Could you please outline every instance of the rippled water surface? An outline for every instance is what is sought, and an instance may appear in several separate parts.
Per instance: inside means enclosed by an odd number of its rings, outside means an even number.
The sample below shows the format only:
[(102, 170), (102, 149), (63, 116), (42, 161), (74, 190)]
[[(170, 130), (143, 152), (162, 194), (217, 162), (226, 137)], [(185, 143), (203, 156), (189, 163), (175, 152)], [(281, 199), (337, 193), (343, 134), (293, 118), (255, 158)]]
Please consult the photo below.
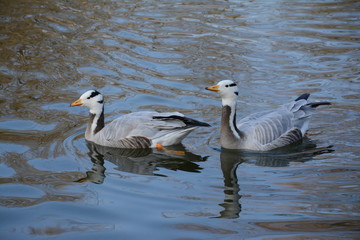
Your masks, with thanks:
[[(135, 1), (77, 1), (73, 0), (47, 1), (1, 0), (0, 5), (0, 110), (0, 239), (149, 239), (213, 239), (358, 239), (360, 226), (359, 147), (360, 85), (360, 5), (358, 1), (345, 0), (293, 1), (234, 1)], [(238, 116), (278, 106), (304, 92), (310, 92), (313, 101), (331, 101), (334, 105), (319, 108), (310, 125), (310, 138), (301, 145), (271, 154), (219, 151), (220, 98), (216, 94), (203, 89), (222, 79), (235, 79), (240, 85)], [(152, 150), (131, 151), (103, 148), (86, 142), (83, 135), (86, 125), (88, 110), (84, 108), (70, 108), (69, 104), (87, 90), (95, 88), (106, 95), (106, 122), (119, 115), (139, 110), (180, 111), (188, 116), (210, 123), (213, 127), (198, 129), (187, 137), (181, 145), (173, 148), (187, 151), (183, 157)], [(311, 150), (332, 145), (334, 150), (312, 155)]]

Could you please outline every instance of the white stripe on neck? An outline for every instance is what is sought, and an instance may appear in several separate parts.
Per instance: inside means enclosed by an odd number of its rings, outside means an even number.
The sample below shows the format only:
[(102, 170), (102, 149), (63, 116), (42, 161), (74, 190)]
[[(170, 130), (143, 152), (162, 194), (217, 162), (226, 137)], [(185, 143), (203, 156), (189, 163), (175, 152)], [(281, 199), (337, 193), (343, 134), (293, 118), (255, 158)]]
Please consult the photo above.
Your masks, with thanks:
[(101, 109), (103, 108), (98, 108), (94, 110), (93, 109), (91, 110), (90, 111), (91, 114), (95, 114), (95, 116), (91, 125), (90, 132), (91, 135), (95, 135), (95, 130), (97, 126), (98, 121), (101, 115), (103, 110)]
[(238, 133), (235, 128), (234, 124), (236, 124), (236, 122), (234, 122), (235, 112), (236, 114), (236, 99), (226, 98), (227, 99), (222, 99), (222, 105), (225, 106), (229, 106), (230, 108), (229, 125), (232, 132), (237, 139), (240, 139), (240, 137)]
[(100, 115), (96, 114), (91, 125), (91, 130), (90, 128), (91, 132), (90, 131), (91, 135), (95, 135), (95, 130), (97, 126), (98, 118), (99, 120)]

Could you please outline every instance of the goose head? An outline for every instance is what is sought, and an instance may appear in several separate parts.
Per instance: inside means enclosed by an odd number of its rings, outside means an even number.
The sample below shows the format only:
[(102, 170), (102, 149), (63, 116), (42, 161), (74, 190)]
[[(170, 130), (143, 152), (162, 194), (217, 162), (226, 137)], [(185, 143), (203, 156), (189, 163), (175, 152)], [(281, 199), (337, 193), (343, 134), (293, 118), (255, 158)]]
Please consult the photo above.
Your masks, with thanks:
[(225, 106), (231, 106), (231, 107), (235, 105), (239, 90), (236, 83), (234, 81), (230, 80), (222, 80), (217, 84), (213, 86), (207, 87), (206, 89), (211, 91), (218, 92), (220, 95), (222, 99), (222, 105)]
[(104, 98), (102, 94), (96, 90), (90, 90), (79, 96), (81, 97), (70, 105), (71, 106), (84, 106), (89, 108), (91, 113), (98, 114), (100, 114), (103, 110)]

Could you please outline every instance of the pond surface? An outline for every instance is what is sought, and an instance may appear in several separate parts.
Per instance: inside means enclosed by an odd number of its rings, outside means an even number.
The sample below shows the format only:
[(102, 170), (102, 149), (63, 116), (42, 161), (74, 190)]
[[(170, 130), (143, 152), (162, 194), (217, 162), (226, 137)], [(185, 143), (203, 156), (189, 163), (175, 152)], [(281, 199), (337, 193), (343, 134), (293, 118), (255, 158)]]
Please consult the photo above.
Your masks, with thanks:
[[(360, 3), (355, 0), (292, 1), (288, 0), (255, 1), (173, 1), (169, 0), (157, 1), (76, 1), (72, 0), (50, 1), (1, 0), (0, 5), (0, 110), (0, 239), (149, 239), (238, 239), (358, 239), (360, 226), (360, 176), (359, 171), (360, 135)], [(238, 117), (279, 106), (308, 91), (313, 101), (332, 101), (332, 106), (320, 106), (310, 125), (310, 138), (300, 145), (272, 154), (219, 151), (220, 100), (218, 95), (203, 89), (223, 79), (235, 79), (239, 84)], [(97, 88), (106, 96), (106, 122), (120, 115), (139, 110), (178, 111), (188, 116), (211, 124), (212, 128), (198, 128), (174, 149), (185, 149), (186, 155), (179, 156), (151, 150), (129, 151), (99, 147), (85, 141), (84, 136), (88, 113), (86, 108), (70, 108), (69, 104), (87, 90)], [(332, 150), (313, 154), (312, 150), (332, 145)]]

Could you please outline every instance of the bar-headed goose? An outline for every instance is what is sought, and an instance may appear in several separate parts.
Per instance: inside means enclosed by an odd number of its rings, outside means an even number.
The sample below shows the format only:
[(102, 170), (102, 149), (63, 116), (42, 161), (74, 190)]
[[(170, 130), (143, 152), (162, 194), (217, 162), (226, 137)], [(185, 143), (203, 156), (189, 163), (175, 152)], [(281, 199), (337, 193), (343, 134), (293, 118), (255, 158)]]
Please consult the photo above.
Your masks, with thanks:
[(223, 80), (216, 85), (205, 88), (211, 91), (218, 92), (222, 99), (222, 113), (220, 141), (223, 148), (232, 149), (238, 149), (260, 151), (268, 151), (277, 148), (282, 147), (301, 140), (308, 128), (310, 117), (316, 107), (323, 105), (330, 105), (330, 102), (321, 102), (309, 103), (307, 100), (310, 94), (306, 93), (300, 96), (295, 100), (289, 103), (283, 105), (276, 109), (252, 114), (242, 119), (236, 123), (236, 102), (239, 92), (236, 83), (231, 80)]
[(104, 99), (102, 94), (95, 90), (90, 90), (83, 94), (80, 98), (71, 104), (71, 106), (85, 106), (90, 109), (89, 120), (86, 130), (85, 135), (86, 140), (90, 141), (103, 146), (122, 148), (151, 148), (172, 145), (180, 143), (191, 131), (200, 126), (209, 127), (209, 124), (185, 117), (183, 114), (176, 112), (170, 112), (160, 113), (153, 111), (146, 111), (136, 112), (124, 115), (114, 120), (105, 126), (104, 117)]

